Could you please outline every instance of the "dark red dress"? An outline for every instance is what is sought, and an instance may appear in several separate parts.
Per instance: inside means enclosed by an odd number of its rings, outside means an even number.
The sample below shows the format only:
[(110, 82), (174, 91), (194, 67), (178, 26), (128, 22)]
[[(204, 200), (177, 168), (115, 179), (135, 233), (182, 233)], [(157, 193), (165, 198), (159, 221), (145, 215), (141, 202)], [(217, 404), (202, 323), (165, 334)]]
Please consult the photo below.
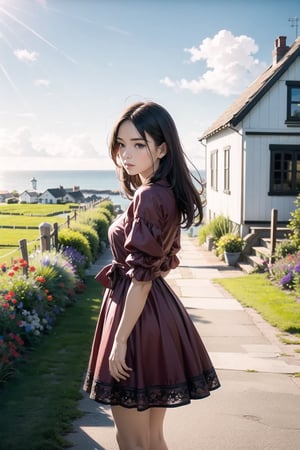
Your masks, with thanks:
[[(184, 306), (161, 275), (161, 273), (177, 267), (179, 261), (176, 255), (180, 248), (180, 228), (178, 224), (178, 214), (174, 195), (165, 180), (151, 185), (143, 186), (138, 189), (128, 210), (114, 221), (109, 230), (109, 239), (114, 259), (106, 278), (111, 284), (111, 288), (106, 289), (96, 329), (83, 390), (90, 392), (90, 397), (98, 402), (143, 410), (152, 407), (175, 407), (189, 404), (191, 399), (200, 399), (208, 396), (210, 392), (221, 385), (202, 341)], [(108, 361), (116, 331), (121, 318), (129, 285), (133, 276), (140, 281), (153, 280), (152, 286), (142, 313), (128, 339), (126, 361), (127, 365), (133, 369), (128, 380), (117, 382), (110, 376)]]

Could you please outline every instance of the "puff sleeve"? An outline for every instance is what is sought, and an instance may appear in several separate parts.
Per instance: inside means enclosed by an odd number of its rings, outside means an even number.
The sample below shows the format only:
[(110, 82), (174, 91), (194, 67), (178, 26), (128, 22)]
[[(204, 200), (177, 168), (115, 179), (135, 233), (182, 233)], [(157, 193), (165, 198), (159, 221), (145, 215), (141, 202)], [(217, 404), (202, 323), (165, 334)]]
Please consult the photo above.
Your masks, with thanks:
[(178, 214), (174, 197), (171, 190), (166, 188), (156, 189), (151, 186), (147, 186), (139, 189), (136, 193), (132, 207), (132, 220), (127, 224), (125, 232), (126, 236), (125, 244), (125, 248), (128, 253), (126, 264), (131, 268), (127, 271), (127, 275), (140, 281), (146, 281), (153, 280), (161, 275), (161, 272), (165, 272), (178, 266), (179, 261), (176, 255), (180, 248), (180, 227), (178, 224)]

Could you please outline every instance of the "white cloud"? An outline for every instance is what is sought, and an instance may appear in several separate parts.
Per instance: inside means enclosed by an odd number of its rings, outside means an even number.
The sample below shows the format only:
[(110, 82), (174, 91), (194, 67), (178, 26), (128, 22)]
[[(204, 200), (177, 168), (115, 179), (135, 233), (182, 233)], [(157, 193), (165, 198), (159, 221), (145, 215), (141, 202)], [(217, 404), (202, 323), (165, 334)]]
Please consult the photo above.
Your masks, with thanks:
[(34, 82), (35, 85), (38, 86), (44, 87), (48, 88), (50, 85), (50, 81), (46, 79), (36, 79)]
[(36, 2), (42, 6), (42, 7), (47, 8), (47, 0), (35, 0)]
[(0, 157), (47, 157), (70, 158), (98, 158), (99, 155), (93, 144), (89, 135), (84, 133), (75, 135), (65, 138), (56, 134), (46, 134), (33, 137), (29, 128), (27, 127), (20, 127), (13, 134), (10, 130), (4, 129), (0, 129)]
[(192, 64), (201, 61), (206, 61), (207, 70), (196, 79), (188, 80), (184, 78), (180, 80), (173, 80), (168, 76), (159, 81), (168, 87), (175, 88), (182, 90), (188, 90), (195, 94), (205, 91), (209, 91), (226, 96), (238, 94), (244, 89), (259, 75), (265, 70), (267, 64), (254, 58), (254, 54), (258, 52), (258, 47), (253, 39), (245, 35), (235, 36), (229, 30), (221, 30), (212, 38), (205, 38), (199, 46), (186, 49), (183, 50), (190, 54), (190, 60)]
[(39, 55), (37, 52), (33, 51), (31, 51), (31, 52), (26, 49), (16, 49), (14, 52), (15, 55), (20, 61), (25, 62), (32, 62), (36, 61)]
[(1, 156), (8, 156), (12, 155), (17, 156), (24, 154), (28, 151), (28, 147), (31, 148), (31, 154), (33, 153), (33, 149), (30, 142), (30, 133), (28, 129), (24, 127), (17, 130), (14, 134), (10, 133), (5, 129), (0, 129), (0, 152)]

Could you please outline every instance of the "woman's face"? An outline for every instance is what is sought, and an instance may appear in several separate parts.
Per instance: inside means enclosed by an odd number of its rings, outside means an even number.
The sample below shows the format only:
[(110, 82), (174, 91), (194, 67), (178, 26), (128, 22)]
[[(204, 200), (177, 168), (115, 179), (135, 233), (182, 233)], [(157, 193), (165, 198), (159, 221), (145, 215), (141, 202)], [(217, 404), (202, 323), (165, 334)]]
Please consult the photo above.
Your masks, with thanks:
[(118, 158), (121, 164), (128, 174), (132, 176), (139, 175), (142, 181), (144, 181), (152, 177), (158, 168), (159, 166), (160, 160), (166, 153), (164, 144), (157, 146), (152, 138), (149, 134), (145, 133), (146, 140), (141, 136), (136, 128), (130, 120), (127, 120), (121, 124), (118, 131), (117, 142)]

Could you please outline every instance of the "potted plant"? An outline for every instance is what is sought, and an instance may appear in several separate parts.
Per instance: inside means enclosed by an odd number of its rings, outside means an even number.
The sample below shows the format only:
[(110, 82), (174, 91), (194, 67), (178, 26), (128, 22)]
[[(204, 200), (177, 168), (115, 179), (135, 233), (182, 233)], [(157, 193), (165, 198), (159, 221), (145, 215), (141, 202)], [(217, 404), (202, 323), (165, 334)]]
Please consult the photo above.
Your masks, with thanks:
[(224, 255), (225, 262), (229, 265), (234, 266), (237, 262), (239, 258), (244, 245), (243, 239), (238, 235), (234, 233), (227, 233), (222, 236), (217, 242), (217, 253), (220, 255)]

